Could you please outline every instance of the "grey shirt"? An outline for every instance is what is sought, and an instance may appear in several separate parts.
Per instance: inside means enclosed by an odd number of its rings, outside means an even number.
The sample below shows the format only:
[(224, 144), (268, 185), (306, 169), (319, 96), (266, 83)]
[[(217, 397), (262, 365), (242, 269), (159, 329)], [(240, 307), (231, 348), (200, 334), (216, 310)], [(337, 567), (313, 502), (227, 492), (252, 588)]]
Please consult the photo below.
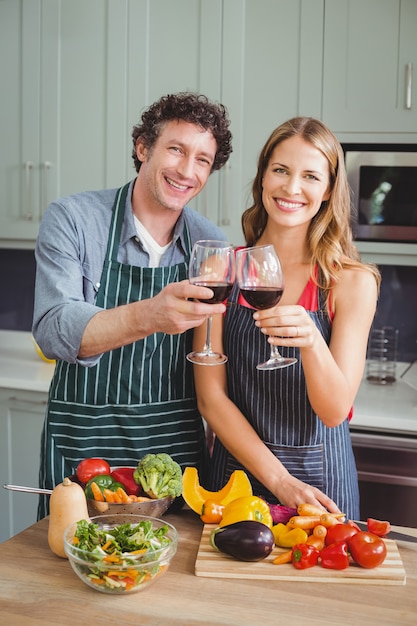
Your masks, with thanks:
[[(33, 326), (32, 330), (35, 338), (46, 356), (93, 367), (98, 361), (101, 355), (84, 359), (77, 357), (84, 329), (91, 318), (101, 309), (94, 304), (100, 284), (114, 202), (117, 189), (104, 190), (85, 192), (63, 198), (50, 204), (41, 222), (35, 252), (37, 266)], [(192, 246), (199, 239), (225, 240), (225, 234), (211, 222), (189, 207), (184, 207), (176, 224), (172, 241), (161, 260), (160, 266), (170, 266), (183, 262), (185, 257), (184, 222), (188, 225)], [(117, 260), (124, 264), (144, 267), (149, 265), (149, 257), (138, 238), (133, 217), (131, 198), (134, 181), (131, 181), (128, 192)]]

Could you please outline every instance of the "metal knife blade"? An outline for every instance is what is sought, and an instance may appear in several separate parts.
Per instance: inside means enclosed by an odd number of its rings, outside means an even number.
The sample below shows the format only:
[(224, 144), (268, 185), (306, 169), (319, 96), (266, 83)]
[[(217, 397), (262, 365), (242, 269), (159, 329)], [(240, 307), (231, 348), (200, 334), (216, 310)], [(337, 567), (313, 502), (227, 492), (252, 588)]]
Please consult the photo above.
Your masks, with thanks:
[(52, 494), (52, 490), (33, 487), (29, 487), (17, 485), (5, 484), (4, 483), (3, 488), (13, 491), (24, 492), (28, 493), (41, 494), (50, 495)]
[[(412, 535), (392, 530), (383, 538), (399, 541), (403, 541), (413, 543), (417, 543), (417, 536)], [(362, 530), (368, 531), (367, 525), (365, 522), (355, 521), (354, 523)]]

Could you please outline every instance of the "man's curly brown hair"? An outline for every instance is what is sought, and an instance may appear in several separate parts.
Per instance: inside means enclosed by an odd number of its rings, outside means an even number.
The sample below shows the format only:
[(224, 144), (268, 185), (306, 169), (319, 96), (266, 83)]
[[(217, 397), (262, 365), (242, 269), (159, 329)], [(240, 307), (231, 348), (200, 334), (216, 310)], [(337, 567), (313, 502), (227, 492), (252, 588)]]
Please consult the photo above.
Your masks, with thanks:
[(141, 116), (141, 123), (134, 126), (132, 131), (133, 147), (132, 156), (136, 171), (139, 172), (141, 164), (136, 154), (136, 146), (139, 136), (146, 148), (151, 149), (156, 142), (166, 122), (173, 120), (181, 120), (198, 125), (205, 130), (211, 131), (217, 144), (217, 150), (211, 172), (218, 170), (226, 163), (232, 151), (232, 136), (229, 128), (230, 122), (226, 108), (221, 104), (210, 101), (205, 95), (188, 92), (179, 93), (166, 95), (150, 106)]

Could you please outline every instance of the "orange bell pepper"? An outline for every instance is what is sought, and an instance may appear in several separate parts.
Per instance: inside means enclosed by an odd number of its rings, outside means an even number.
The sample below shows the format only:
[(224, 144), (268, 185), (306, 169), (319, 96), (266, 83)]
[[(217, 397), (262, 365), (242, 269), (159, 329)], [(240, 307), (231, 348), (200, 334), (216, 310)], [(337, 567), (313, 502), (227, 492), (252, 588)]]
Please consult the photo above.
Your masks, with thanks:
[(209, 499), (204, 502), (202, 509), (202, 512), (200, 516), (201, 520), (205, 523), (218, 524), (222, 519), (225, 506), (213, 500)]

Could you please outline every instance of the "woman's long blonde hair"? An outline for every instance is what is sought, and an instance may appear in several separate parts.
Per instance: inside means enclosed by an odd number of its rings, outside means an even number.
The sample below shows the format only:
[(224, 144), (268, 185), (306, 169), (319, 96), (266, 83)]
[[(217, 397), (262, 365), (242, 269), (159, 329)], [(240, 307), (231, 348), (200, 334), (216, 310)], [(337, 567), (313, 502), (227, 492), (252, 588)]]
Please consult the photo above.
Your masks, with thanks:
[(351, 223), (351, 197), (345, 168), (343, 150), (335, 135), (319, 120), (308, 117), (295, 117), (284, 123), (274, 130), (266, 142), (259, 156), (257, 173), (252, 186), (253, 204), (242, 214), (242, 227), (247, 246), (254, 246), (265, 229), (268, 217), (262, 202), (262, 180), (274, 149), (281, 142), (291, 137), (298, 136), (316, 147), (327, 158), (330, 175), (330, 195), (328, 201), (323, 201), (320, 209), (309, 225), (307, 236), (311, 257), (311, 272), (314, 279), (314, 267), (319, 266), (320, 287), (329, 293), (332, 286), (338, 279), (342, 268), (363, 268), (373, 273), (379, 289), (380, 281), (380, 273), (375, 265), (362, 263), (357, 249), (353, 242)]

